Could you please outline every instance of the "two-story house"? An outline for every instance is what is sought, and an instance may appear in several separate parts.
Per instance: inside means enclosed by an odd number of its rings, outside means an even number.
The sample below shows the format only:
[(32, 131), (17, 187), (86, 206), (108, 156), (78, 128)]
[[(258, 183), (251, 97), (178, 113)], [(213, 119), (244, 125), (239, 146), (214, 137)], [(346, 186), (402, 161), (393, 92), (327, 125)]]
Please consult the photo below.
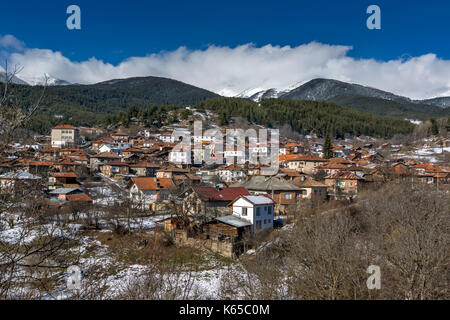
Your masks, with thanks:
[[(273, 229), (274, 206), (275, 202), (268, 195), (243, 195), (245, 196), (240, 196), (229, 205), (232, 207), (232, 215), (240, 219), (248, 221), (251, 225), (251, 232), (254, 234), (264, 231), (269, 231)], [(216, 219), (220, 221), (222, 219), (225, 221), (230, 218), (225, 217)]]

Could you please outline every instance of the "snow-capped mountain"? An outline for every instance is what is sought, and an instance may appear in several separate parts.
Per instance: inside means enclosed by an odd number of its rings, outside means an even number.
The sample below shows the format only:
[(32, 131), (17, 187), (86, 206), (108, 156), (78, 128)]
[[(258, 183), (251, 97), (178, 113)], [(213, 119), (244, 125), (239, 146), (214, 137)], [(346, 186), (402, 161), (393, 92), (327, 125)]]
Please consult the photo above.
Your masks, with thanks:
[[(17, 84), (27, 85), (28, 83), (21, 79), (15, 76), (13, 76), (11, 80), (12, 83)], [(3, 82), (5, 82), (5, 72), (0, 71), (0, 83)]]
[(305, 82), (297, 82), (285, 88), (272, 88), (266, 89), (259, 87), (254, 88), (245, 90), (239, 94), (234, 97), (240, 98), (246, 98), (251, 100), (257, 102), (261, 101), (263, 99), (278, 98), (283, 95), (297, 88)]
[(47, 79), (47, 85), (50, 86), (60, 86), (71, 85), (71, 83), (65, 80), (62, 80), (52, 76), (48, 74), (44, 74), (43, 76), (37, 77), (24, 77), (25, 81), (30, 85), (33, 86), (44, 85)]

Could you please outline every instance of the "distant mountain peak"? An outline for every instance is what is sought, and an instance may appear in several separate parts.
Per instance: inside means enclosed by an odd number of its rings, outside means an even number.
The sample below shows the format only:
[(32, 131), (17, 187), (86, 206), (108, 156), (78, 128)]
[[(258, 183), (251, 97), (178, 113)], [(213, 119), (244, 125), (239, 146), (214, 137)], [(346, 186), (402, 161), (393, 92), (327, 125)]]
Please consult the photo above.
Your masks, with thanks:
[(432, 117), (439, 117), (446, 116), (450, 113), (450, 109), (445, 109), (450, 107), (450, 97), (442, 97), (424, 100), (414, 100), (385, 91), (368, 86), (331, 79), (317, 78), (306, 82), (298, 82), (286, 88), (280, 88), (262, 89), (258, 88), (245, 90), (236, 97), (245, 98), (257, 102), (259, 102), (264, 99), (276, 98), (294, 100), (325, 101), (335, 102), (335, 103), (361, 111), (386, 116), (402, 118), (408, 117), (414, 119), (423, 120)]
[(45, 85), (46, 81), (48, 86), (64, 86), (73, 84), (69, 82), (68, 81), (57, 78), (47, 73), (43, 74), (45, 75), (40, 76), (36, 76), (24, 77), (27, 83), (32, 86), (40, 86)]
[[(15, 76), (13, 76), (11, 80), (12, 83), (15, 84), (28, 85), (28, 83), (21, 79)], [(5, 72), (0, 71), (0, 83), (5, 82), (6, 76)]]

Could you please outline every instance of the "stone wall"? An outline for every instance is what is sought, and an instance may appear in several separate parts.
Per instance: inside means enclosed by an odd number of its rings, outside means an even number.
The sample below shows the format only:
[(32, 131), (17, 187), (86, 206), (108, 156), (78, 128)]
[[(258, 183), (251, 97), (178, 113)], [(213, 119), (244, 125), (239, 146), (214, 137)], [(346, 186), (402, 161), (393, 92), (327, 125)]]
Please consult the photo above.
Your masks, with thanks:
[(202, 239), (187, 237), (187, 233), (178, 231), (176, 234), (176, 243), (181, 245), (185, 245), (198, 248), (198, 247), (202, 247), (218, 253), (224, 256), (232, 259), (236, 258), (235, 245), (230, 241), (223, 241), (212, 239)]

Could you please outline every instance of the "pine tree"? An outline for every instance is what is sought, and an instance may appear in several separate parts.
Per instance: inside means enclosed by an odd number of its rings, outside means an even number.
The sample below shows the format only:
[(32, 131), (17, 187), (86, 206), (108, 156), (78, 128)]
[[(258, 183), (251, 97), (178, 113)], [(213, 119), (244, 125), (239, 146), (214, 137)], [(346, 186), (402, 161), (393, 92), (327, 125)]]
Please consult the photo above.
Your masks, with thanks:
[(220, 126), (222, 126), (228, 124), (228, 122), (226, 114), (224, 112), (220, 114), (219, 115), (218, 121)]
[(329, 159), (333, 157), (333, 149), (329, 132), (327, 132), (324, 143), (323, 148), (323, 154), (325, 159)]
[(439, 129), (436, 119), (431, 119), (432, 127), (431, 126), (431, 131), (432, 135), (438, 135), (439, 133)]

